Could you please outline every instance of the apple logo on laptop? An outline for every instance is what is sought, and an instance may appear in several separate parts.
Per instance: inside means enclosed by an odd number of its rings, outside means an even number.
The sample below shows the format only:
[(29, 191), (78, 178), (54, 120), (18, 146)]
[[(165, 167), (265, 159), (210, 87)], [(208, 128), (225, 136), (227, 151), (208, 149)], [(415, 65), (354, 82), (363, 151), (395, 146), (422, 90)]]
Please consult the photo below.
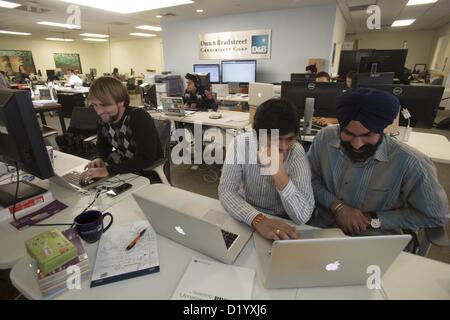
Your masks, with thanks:
[(183, 235), (185, 235), (185, 233), (181, 226), (176, 226), (175, 229), (177, 232)]
[(334, 271), (338, 270), (340, 266), (340, 262), (339, 261), (335, 261), (335, 262), (327, 264), (326, 266), (326, 270), (329, 271)]
[(261, 98), (262, 96), (262, 95), (259, 91), (258, 93), (258, 97)]

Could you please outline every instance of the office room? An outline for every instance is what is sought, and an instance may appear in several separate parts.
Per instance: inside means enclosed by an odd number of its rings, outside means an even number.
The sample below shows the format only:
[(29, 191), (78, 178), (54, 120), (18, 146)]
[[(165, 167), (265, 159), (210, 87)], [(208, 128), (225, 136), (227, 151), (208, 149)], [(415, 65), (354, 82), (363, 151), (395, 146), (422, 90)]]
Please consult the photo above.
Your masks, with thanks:
[(271, 300), (450, 300), (450, 209), (450, 0), (244, 0), (240, 1), (196, 0), (151, 1), (13, 0), (0, 3), (0, 300), (265, 300), (242, 310), (231, 302), (223, 311), (184, 301), (171, 311), (176, 316), (204, 314), (221, 315), (273, 315), (278, 305), (271, 305)]

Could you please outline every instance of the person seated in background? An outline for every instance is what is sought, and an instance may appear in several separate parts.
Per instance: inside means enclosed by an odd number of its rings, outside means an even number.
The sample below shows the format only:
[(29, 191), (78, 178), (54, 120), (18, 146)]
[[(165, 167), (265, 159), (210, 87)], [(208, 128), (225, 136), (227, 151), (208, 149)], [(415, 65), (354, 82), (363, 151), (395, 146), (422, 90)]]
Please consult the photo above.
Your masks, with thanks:
[(185, 92), (183, 96), (183, 100), (184, 104), (190, 108), (202, 111), (206, 111), (209, 109), (216, 110), (217, 108), (216, 103), (211, 92), (205, 88), (200, 84), (200, 79), (197, 74), (187, 73), (185, 77), (187, 80), (187, 86)]
[(306, 66), (305, 71), (306, 74), (316, 74), (318, 70), (317, 69), (316, 65), (314, 64), (312, 65), (310, 65)]
[(129, 106), (130, 99), (126, 87), (117, 79), (110, 77), (100, 77), (92, 83), (88, 96), (88, 102), (95, 110), (99, 118), (97, 130), (97, 143), (98, 157), (86, 166), (86, 171), (81, 174), (79, 183), (86, 183), (93, 179), (100, 178), (126, 173), (139, 173), (144, 169), (150, 166), (157, 160), (164, 158), (159, 138), (152, 118), (144, 109)]
[(316, 74), (316, 78), (315, 82), (318, 83), (327, 83), (331, 82), (331, 78), (327, 72), (321, 71)]
[(353, 77), (355, 76), (356, 72), (357, 71), (350, 71), (348, 72), (347, 72), (345, 80), (346, 85), (346, 89), (352, 89), (353, 83)]
[(386, 127), (393, 122), (399, 111), (399, 99), (392, 94), (374, 89), (363, 88), (346, 91), (337, 99), (336, 110), (339, 127), (328, 127), (319, 131), (307, 153), (311, 167), (312, 183), (317, 209), (316, 213), (307, 224), (324, 228), (337, 226), (350, 235), (369, 235), (402, 233), (402, 229), (417, 231), (420, 228), (442, 226), (447, 223), (449, 216), (449, 207), (446, 193), (438, 181), (436, 169), (432, 161), (426, 156), (383, 132)]
[(10, 84), (8, 80), (5, 72), (4, 71), (0, 71), (0, 89), (8, 89), (10, 88)]
[(68, 84), (73, 87), (74, 86), (82, 86), (83, 81), (76, 75), (73, 69), (69, 69), (68, 68), (67, 73)]
[[(311, 184), (311, 174), (306, 154), (301, 144), (296, 141), (299, 131), (298, 115), (295, 108), (288, 100), (275, 98), (266, 101), (258, 107), (254, 119), (253, 127), (254, 131), (242, 134), (234, 138), (228, 148), (218, 189), (220, 202), (229, 214), (250, 226), (264, 238), (275, 240), (284, 239), (295, 239), (299, 237), (295, 228), (279, 220), (270, 217), (276, 216), (290, 219), (296, 224), (301, 225), (307, 222), (310, 218), (314, 209), (314, 197)], [(276, 146), (272, 146), (270, 137), (274, 130), (278, 131), (279, 138)], [(273, 160), (276, 168), (267, 174), (263, 174), (263, 170), (272, 165)], [(278, 156), (271, 157), (269, 151), (274, 148), (278, 152)], [(271, 161), (265, 161), (264, 155), (265, 149)], [(264, 141), (266, 136), (267, 145), (261, 145)], [(252, 152), (259, 153), (252, 156)]]
[(112, 73), (111, 76), (121, 81), (126, 81), (125, 77), (121, 76), (119, 72), (117, 67), (115, 68), (114, 68)]

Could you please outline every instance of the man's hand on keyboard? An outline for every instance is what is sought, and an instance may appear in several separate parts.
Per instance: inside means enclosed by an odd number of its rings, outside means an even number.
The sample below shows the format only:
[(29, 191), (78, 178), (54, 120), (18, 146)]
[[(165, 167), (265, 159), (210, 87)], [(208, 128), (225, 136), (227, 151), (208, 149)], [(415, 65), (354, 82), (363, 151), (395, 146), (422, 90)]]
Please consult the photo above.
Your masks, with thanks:
[(84, 172), (80, 175), (80, 185), (88, 185), (91, 180), (101, 179), (99, 178), (107, 177), (109, 174), (105, 166), (101, 168), (90, 168)]
[(293, 227), (277, 219), (266, 218), (266, 219), (255, 225), (255, 231), (265, 238), (271, 240), (279, 240), (298, 239), (299, 235), (295, 227)]
[(101, 158), (97, 158), (87, 164), (85, 167), (85, 169), (96, 168), (105, 168), (106, 166), (104, 162)]

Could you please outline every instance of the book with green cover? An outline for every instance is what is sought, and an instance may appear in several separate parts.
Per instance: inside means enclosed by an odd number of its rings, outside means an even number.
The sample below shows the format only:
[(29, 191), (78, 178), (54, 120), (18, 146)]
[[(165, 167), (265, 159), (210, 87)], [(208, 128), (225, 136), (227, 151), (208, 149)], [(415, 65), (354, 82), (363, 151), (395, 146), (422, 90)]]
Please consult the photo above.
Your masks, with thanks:
[(42, 273), (47, 274), (53, 270), (63, 265), (67, 262), (77, 257), (77, 250), (73, 243), (64, 236), (61, 231), (57, 229), (53, 229), (39, 234), (25, 242), (26, 248), (29, 254), (36, 262), (38, 267)]

